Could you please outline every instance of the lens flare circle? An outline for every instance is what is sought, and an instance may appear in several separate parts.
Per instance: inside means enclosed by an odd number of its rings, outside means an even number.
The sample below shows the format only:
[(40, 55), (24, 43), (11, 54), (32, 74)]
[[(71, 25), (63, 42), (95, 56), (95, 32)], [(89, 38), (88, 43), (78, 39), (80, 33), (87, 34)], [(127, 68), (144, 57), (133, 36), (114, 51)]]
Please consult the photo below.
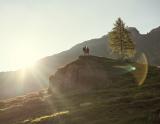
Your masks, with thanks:
[(135, 79), (136, 83), (138, 83), (138, 85), (142, 85), (144, 83), (148, 73), (148, 61), (146, 55), (143, 53), (141, 53), (137, 55), (136, 59), (135, 64), (131, 65), (133, 66), (133, 70), (134, 70), (132, 73)]
[(133, 76), (135, 80), (135, 81), (138, 85), (142, 85), (144, 83), (148, 73), (148, 61), (146, 55), (143, 53), (137, 53), (136, 57), (134, 58), (134, 62), (127, 62), (126, 64), (118, 65), (114, 66), (114, 68), (118, 68), (124, 70), (119, 72), (121, 74), (127, 73), (131, 73)]

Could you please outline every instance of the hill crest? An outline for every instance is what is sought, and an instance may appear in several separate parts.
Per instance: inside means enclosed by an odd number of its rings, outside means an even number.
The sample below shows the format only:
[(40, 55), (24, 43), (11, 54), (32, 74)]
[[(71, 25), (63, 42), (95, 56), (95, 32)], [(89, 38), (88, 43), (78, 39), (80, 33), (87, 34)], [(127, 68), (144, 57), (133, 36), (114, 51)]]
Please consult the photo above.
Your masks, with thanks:
[(109, 59), (104, 57), (90, 56), (79, 56), (79, 58), (63, 67), (58, 69), (54, 75), (50, 76), (50, 82), (49, 91), (55, 90), (55, 88), (58, 89), (66, 91), (75, 90), (82, 90), (87, 91), (91, 89), (105, 88), (108, 87), (115, 85), (116, 88), (120, 83), (122, 83), (121, 84), (123, 88), (123, 84), (127, 83), (128, 79), (127, 81), (122, 80), (119, 84), (115, 84), (113, 83), (120, 79), (124, 76), (130, 77), (130, 82), (132, 79), (132, 83), (129, 84), (135, 85), (132, 77), (131, 74), (127, 73), (124, 68), (119, 68), (119, 66), (124, 66), (128, 63), (118, 61), (118, 60)]

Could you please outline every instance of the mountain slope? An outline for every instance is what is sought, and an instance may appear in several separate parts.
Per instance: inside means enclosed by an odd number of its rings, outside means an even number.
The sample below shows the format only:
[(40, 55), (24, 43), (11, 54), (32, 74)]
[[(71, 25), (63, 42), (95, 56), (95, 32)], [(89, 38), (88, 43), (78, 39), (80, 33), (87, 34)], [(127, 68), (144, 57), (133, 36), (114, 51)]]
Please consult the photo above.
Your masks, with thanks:
[[(27, 93), (31, 91), (36, 91), (40, 89), (48, 86), (48, 77), (52, 74), (57, 70), (57, 68), (61, 67), (70, 62), (77, 59), (79, 55), (82, 55), (82, 47), (87, 44), (89, 47), (91, 51), (91, 55), (106, 57), (111, 57), (110, 51), (108, 47), (107, 35), (104, 36), (100, 38), (89, 40), (76, 45), (70, 49), (55, 55), (51, 56), (49, 56), (38, 61), (37, 64), (33, 70), (30, 70), (25, 73), (25, 78), (22, 80), (17, 79), (17, 77), (20, 77), (21, 73), (24, 70), (20, 70), (13, 72), (4, 72), (0, 73), (0, 99), (8, 98)], [(135, 28), (131, 27), (127, 29), (132, 33), (132, 36), (136, 44), (136, 47), (139, 52), (143, 52), (145, 53), (150, 64), (155, 65), (159, 65), (160, 63), (160, 55), (159, 57), (160, 49), (160, 27), (157, 28), (153, 30), (147, 34), (140, 34), (138, 30)], [(24, 84), (20, 87), (19, 88), (19, 84)]]
[[(160, 69), (150, 66), (148, 75), (143, 85), (138, 86), (133, 77), (133, 73), (129, 71), (126, 72), (124, 68), (119, 68), (119, 65), (125, 66), (127, 64), (132, 64), (135, 66), (138, 64), (134, 63), (124, 63), (117, 61), (100, 57), (89, 56), (91, 57), (81, 57), (77, 60), (65, 66), (56, 72), (51, 82), (50, 89), (53, 84), (56, 88), (51, 94), (47, 94), (44, 90), (38, 93), (33, 93), (28, 95), (15, 98), (0, 102), (0, 122), (7, 124), (52, 124), (50, 123), (59, 124), (101, 124), (159, 124), (160, 122), (159, 114), (160, 114), (160, 76)], [(78, 69), (83, 69), (79, 73), (80, 78), (81, 76), (80, 82), (77, 82), (78, 77), (73, 80), (75, 76), (75, 71)], [(56, 80), (61, 78), (60, 83), (64, 83), (63, 88), (57, 85), (59, 82)], [(90, 90), (84, 91), (86, 90), (79, 90), (80, 88), (84, 89), (87, 85)], [(98, 75), (95, 77), (94, 73), (98, 72), (102, 75)], [(89, 75), (82, 75), (88, 72), (90, 67)], [(135, 72), (139, 69), (142, 69), (140, 67), (132, 71)], [(66, 87), (70, 84), (75, 84), (70, 87)], [(104, 71), (106, 75), (103, 78)], [(77, 87), (73, 86), (77, 84)]]
[[(82, 51), (82, 47), (86, 45), (86, 43), (89, 47), (92, 55), (106, 57), (111, 57), (110, 49), (109, 48), (108, 44), (107, 35), (103, 36), (103, 37), (86, 41), (79, 44), (64, 52), (51, 56), (44, 58), (42, 61), (46, 62), (47, 64), (50, 63), (55, 63), (58, 65), (65, 65), (60, 63), (62, 62), (63, 63), (65, 61), (70, 62), (76, 58), (78, 58), (76, 57), (83, 54)], [(134, 41), (136, 45), (136, 48), (139, 52), (143, 52), (147, 55), (149, 63), (152, 65), (155, 64), (160, 64), (160, 60), (159, 55), (157, 55), (160, 51), (160, 27), (157, 28), (146, 34), (140, 34), (138, 30), (136, 28), (132, 27), (131, 27), (127, 29), (131, 32), (133, 40)]]

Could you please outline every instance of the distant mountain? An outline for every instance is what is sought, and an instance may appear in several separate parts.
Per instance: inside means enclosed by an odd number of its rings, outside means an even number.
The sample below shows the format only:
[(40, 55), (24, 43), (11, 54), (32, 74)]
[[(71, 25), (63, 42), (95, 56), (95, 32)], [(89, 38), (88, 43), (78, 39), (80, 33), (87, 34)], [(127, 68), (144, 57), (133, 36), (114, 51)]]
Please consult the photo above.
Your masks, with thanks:
[(154, 29), (148, 33), (146, 34), (139, 34), (139, 32), (134, 28), (128, 29), (132, 32), (134, 41), (135, 41), (136, 45), (138, 51), (143, 52), (146, 54), (149, 64), (154, 65), (159, 65), (160, 63), (160, 55), (159, 57), (160, 49), (160, 27), (159, 27), (155, 29)]
[[(7, 98), (15, 96), (24, 94), (31, 91), (35, 91), (37, 90), (48, 86), (48, 77), (52, 74), (60, 67), (61, 67), (74, 60), (77, 59), (78, 56), (83, 54), (82, 49), (83, 46), (87, 44), (89, 47), (91, 51), (91, 55), (99, 56), (104, 57), (108, 57), (108, 58), (112, 57), (110, 53), (110, 48), (109, 50), (108, 44), (107, 35), (102, 36), (104, 37), (89, 40), (78, 44), (74, 46), (70, 49), (54, 55), (46, 57), (38, 61), (34, 69), (25, 71), (24, 70), (20, 70), (13, 72), (1, 72), (0, 75), (0, 99)], [(140, 34), (138, 30), (136, 28), (132, 27), (128, 27), (128, 29), (131, 33), (136, 46), (138, 52), (143, 52), (146, 54), (149, 64), (156, 65), (160, 65), (160, 27), (154, 29), (148, 33), (146, 34)]]
[[(67, 63), (71, 62), (71, 61), (76, 59), (78, 56), (83, 54), (82, 51), (82, 47), (87, 44), (89, 47), (91, 51), (91, 55), (94, 55), (104, 57), (108, 57), (108, 58), (112, 57), (108, 46), (108, 42), (107, 35), (104, 35), (104, 36), (100, 38), (94, 39), (89, 40), (76, 45), (70, 49), (68, 50), (52, 56), (49, 56), (41, 60), (42, 63), (41, 66), (46, 65), (53, 66), (53, 62), (55, 67), (56, 68), (64, 65)], [(159, 65), (160, 63), (160, 54), (159, 56), (160, 50), (160, 27), (157, 28), (146, 34), (140, 34), (138, 30), (137, 29), (133, 27), (129, 27), (128, 29), (131, 33), (133, 35), (131, 35), (136, 45), (136, 48), (138, 52), (144, 52), (147, 57), (149, 64), (154, 65)]]

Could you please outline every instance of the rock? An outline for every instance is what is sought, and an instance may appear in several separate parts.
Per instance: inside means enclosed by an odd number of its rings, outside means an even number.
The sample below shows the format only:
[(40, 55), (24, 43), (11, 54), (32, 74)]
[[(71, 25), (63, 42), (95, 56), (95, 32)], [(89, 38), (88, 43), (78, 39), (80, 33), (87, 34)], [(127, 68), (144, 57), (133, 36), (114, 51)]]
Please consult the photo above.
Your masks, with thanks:
[[(116, 61), (102, 57), (90, 56), (80, 56), (77, 60), (59, 69), (58, 70), (55, 74), (55, 75), (50, 76), (50, 82), (49, 91), (57, 90), (65, 91), (76, 90), (87, 91), (91, 89), (95, 89), (108, 87), (113, 84), (115, 74), (116, 75), (118, 74), (116, 72), (117, 68), (114, 68), (114, 65), (117, 65), (117, 61)], [(119, 76), (116, 76), (116, 77), (117, 80)], [(119, 69), (118, 69), (119, 71), (121, 70)]]

